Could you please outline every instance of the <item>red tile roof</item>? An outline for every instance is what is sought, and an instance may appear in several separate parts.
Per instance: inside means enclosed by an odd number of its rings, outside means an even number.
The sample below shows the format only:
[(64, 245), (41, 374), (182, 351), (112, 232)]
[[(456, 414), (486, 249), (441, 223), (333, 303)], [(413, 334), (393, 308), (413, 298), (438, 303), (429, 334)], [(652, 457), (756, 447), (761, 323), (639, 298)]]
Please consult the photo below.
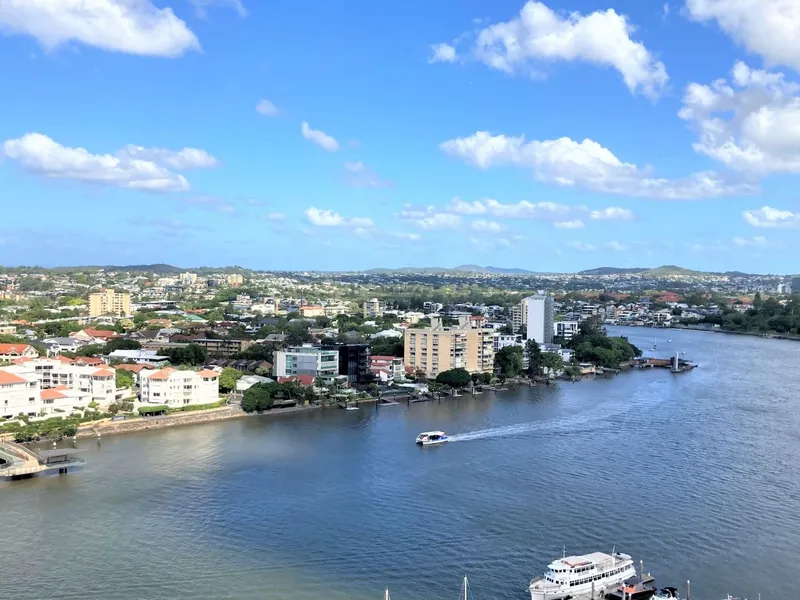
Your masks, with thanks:
[(94, 372), (93, 371), (93, 376), (104, 377), (114, 377), (116, 373), (112, 370), (106, 369), (101, 369)]
[(175, 370), (171, 368), (166, 368), (149, 375), (148, 379), (159, 380), (168, 380), (170, 376)]
[(7, 355), (16, 354), (20, 355), (27, 350), (32, 348), (29, 344), (9, 343), (0, 343), (0, 354)]
[(46, 389), (41, 391), (41, 397), (43, 400), (47, 400), (62, 399), (68, 397), (56, 389)]
[(130, 372), (137, 373), (137, 374), (142, 370), (146, 368), (146, 365), (128, 364), (121, 364), (116, 366), (116, 370), (122, 370)]
[(103, 359), (96, 357), (78, 357), (73, 361), (77, 365), (90, 366), (95, 366), (104, 364)]
[(199, 376), (204, 377), (219, 377), (220, 374), (218, 372), (206, 369), (199, 371), (198, 374)]
[(0, 370), (0, 384), (6, 385), (11, 384), (15, 384), (26, 383), (26, 380), (12, 373), (5, 371)]

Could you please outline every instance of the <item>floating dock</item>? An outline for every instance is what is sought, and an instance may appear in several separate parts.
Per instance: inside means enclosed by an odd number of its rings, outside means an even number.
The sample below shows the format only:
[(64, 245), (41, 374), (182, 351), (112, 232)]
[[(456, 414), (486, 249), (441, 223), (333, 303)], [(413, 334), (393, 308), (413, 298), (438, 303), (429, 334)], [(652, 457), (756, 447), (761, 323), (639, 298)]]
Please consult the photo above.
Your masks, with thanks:
[(85, 460), (77, 456), (83, 451), (75, 449), (56, 449), (43, 451), (36, 453), (24, 446), (11, 442), (0, 442), (0, 479), (11, 480), (17, 480), (29, 478), (42, 474), (53, 473), (66, 474), (69, 469), (81, 467), (85, 464)]

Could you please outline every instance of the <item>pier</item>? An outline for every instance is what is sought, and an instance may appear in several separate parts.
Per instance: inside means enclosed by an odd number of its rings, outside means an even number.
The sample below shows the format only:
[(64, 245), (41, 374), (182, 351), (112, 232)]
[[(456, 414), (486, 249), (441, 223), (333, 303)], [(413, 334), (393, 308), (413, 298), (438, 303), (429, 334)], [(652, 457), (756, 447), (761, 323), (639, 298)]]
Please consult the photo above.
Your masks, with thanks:
[(0, 442), (0, 479), (11, 480), (17, 480), (29, 478), (42, 474), (57, 472), (61, 474), (66, 474), (70, 468), (80, 467), (85, 464), (85, 460), (77, 456), (82, 451), (74, 449), (56, 449), (43, 451), (36, 453), (22, 445), (11, 442)]

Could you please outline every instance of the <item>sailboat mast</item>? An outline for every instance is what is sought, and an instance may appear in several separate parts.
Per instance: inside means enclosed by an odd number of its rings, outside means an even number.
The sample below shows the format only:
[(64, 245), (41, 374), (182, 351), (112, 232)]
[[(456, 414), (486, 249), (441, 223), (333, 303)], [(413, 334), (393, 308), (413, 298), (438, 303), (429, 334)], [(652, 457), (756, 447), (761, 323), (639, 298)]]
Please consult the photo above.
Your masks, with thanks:
[(468, 600), (468, 580), (466, 574), (464, 577), (464, 586), (463, 584), (464, 590), (464, 596), (463, 600)]

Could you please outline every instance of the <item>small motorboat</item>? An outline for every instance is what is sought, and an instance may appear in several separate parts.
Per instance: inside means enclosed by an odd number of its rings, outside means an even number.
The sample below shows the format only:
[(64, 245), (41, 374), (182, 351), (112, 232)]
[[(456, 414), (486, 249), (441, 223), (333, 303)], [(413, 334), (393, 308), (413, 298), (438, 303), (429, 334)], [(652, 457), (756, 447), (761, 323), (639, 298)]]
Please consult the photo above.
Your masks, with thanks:
[(677, 588), (671, 587), (666, 587), (659, 590), (650, 600), (680, 600), (680, 596)]
[(652, 583), (652, 577), (646, 578), (637, 575), (624, 581), (615, 591), (606, 594), (607, 600), (650, 600), (655, 596), (657, 589)]
[(347, 406), (345, 410), (348, 411), (353, 411), (360, 410), (360, 407), (350, 405), (352, 406)]
[(441, 444), (448, 442), (448, 437), (443, 431), (432, 431), (420, 433), (416, 439), (416, 444), (424, 446)]

